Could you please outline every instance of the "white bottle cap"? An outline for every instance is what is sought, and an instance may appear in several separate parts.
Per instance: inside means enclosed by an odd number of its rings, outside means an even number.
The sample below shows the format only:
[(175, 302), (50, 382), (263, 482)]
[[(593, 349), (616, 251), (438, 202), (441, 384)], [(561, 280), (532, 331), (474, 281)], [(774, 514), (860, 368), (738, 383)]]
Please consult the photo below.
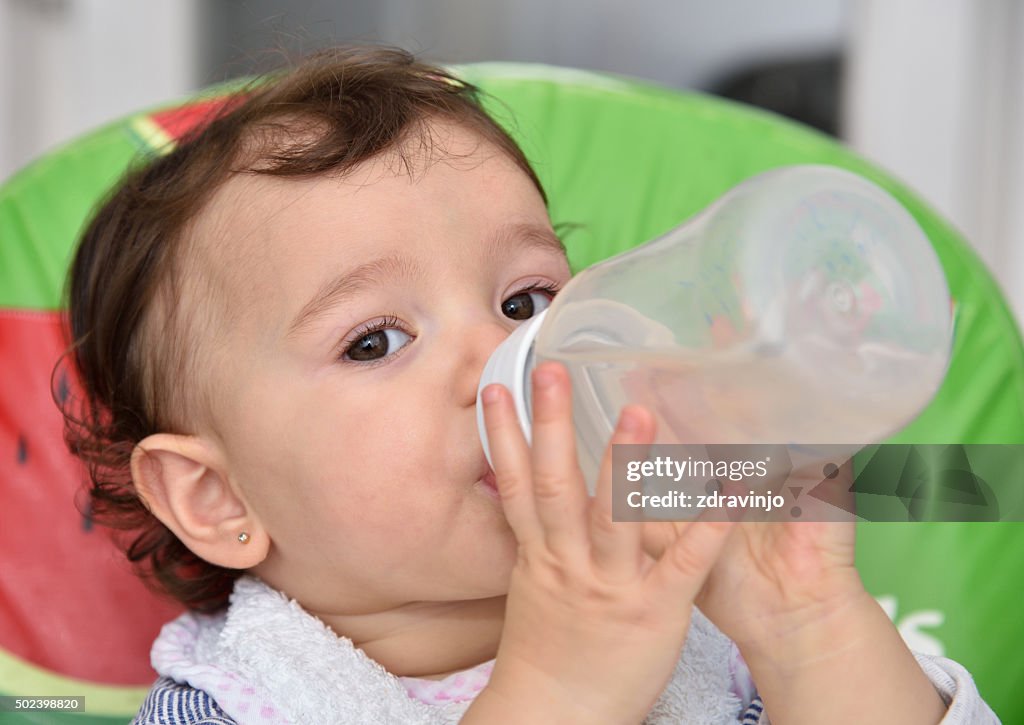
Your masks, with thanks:
[(547, 311), (546, 309), (519, 327), (495, 349), (484, 368), (478, 388), (476, 409), (479, 434), (487, 460), (493, 467), (484, 420), (483, 409), (480, 397), (483, 388), (492, 383), (502, 384), (508, 389), (512, 396), (519, 421), (527, 443), (531, 443), (532, 427), (530, 405), (530, 382), (529, 375), (533, 365), (533, 344)]

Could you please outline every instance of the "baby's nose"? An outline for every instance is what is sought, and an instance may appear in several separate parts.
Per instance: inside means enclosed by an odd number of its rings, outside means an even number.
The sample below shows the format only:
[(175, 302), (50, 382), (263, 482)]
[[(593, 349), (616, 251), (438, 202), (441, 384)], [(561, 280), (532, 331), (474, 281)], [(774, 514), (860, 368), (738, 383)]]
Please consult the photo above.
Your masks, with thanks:
[(464, 352), (464, 364), (459, 376), (460, 384), (460, 396), (471, 405), (475, 405), (477, 389), (482, 373), (487, 362), (494, 351), (511, 333), (515, 328), (494, 321), (480, 324), (467, 336), (467, 348)]

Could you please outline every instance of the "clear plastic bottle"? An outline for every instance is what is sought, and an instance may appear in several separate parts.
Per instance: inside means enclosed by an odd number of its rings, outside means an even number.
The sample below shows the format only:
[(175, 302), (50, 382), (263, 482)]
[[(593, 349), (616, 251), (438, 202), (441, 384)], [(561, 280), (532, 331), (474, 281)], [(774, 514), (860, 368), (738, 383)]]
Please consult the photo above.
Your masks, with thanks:
[[(521, 327), (496, 350), (484, 372), (480, 386), (502, 381), (513, 393), (527, 438), (530, 432), (529, 373), (538, 362), (551, 359), (565, 364), (572, 380), (578, 453), (588, 484), (593, 487), (603, 452), (622, 406), (631, 402), (647, 405), (658, 419), (657, 443), (866, 444), (882, 440), (909, 422), (932, 398), (944, 378), (951, 347), (951, 307), (945, 277), (929, 240), (907, 211), (890, 194), (855, 174), (829, 166), (794, 166), (772, 170), (744, 182), (694, 218), (657, 239), (578, 273), (544, 312)], [(487, 450), (481, 411), (480, 432)]]

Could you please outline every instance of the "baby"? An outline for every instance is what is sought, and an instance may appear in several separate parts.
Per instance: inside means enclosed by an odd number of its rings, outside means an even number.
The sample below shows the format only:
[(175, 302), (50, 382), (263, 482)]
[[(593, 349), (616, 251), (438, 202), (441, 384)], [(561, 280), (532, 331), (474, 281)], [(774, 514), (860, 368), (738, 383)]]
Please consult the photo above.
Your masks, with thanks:
[[(292, 71), (252, 88), (170, 153), (131, 173), (92, 220), (74, 259), (69, 286), (73, 355), (85, 393), (83, 413), (68, 421), (71, 445), (90, 467), (93, 512), (109, 524), (134, 533), (126, 552), (142, 573), (191, 610), (162, 631), (151, 656), (160, 677), (135, 721), (139, 723), (767, 723), (959, 723), (996, 721), (962, 667), (948, 660), (913, 655), (861, 583), (853, 564), (853, 528), (835, 524), (612, 524), (609, 455), (590, 500), (576, 461), (567, 374), (549, 363), (534, 371), (534, 442), (530, 449), (521, 435), (507, 390), (490, 385), (482, 396), (495, 469), (485, 459), (475, 426), (476, 387), (488, 355), (521, 322), (540, 312), (570, 277), (565, 251), (549, 220), (542, 186), (516, 143), (481, 110), (472, 87), (397, 50), (351, 48), (316, 55)], [(655, 421), (646, 408), (625, 408), (609, 445), (653, 441)]]

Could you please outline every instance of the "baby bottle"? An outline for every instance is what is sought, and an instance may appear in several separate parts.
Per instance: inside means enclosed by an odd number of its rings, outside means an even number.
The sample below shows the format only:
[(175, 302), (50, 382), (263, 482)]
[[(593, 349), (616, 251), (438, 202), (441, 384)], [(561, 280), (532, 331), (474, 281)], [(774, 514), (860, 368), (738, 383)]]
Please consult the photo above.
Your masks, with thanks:
[[(480, 388), (497, 381), (511, 390), (525, 435), (530, 440), (530, 370), (544, 360), (564, 363), (572, 380), (574, 420), (580, 464), (592, 494), (601, 459), (621, 408), (628, 403), (645, 404), (657, 417), (657, 443), (720, 444), (867, 444), (880, 441), (908, 423), (931, 399), (944, 377), (951, 348), (951, 306), (944, 274), (930, 242), (908, 212), (890, 194), (855, 174), (834, 167), (807, 165), (775, 169), (745, 181), (691, 220), (655, 240), (578, 273), (543, 312), (520, 327), (494, 352), (481, 377)], [(481, 406), (477, 404), (479, 431), (489, 457)]]

